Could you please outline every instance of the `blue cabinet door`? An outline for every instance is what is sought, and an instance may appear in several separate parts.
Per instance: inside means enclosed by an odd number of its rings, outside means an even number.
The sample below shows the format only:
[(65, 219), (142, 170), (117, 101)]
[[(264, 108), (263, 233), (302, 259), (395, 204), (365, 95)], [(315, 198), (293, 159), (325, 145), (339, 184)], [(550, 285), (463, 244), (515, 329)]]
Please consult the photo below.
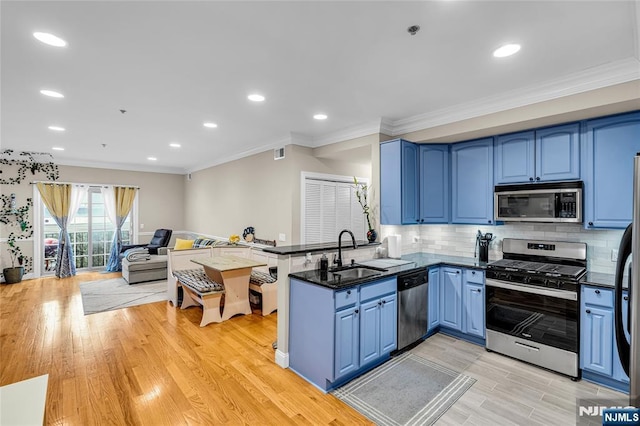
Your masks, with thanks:
[(359, 368), (359, 352), (358, 350), (360, 341), (359, 336), (359, 308), (356, 306), (339, 311), (335, 315), (335, 349), (334, 364), (335, 368), (334, 377), (336, 378), (356, 370)]
[(429, 271), (428, 296), (428, 330), (429, 332), (436, 328), (439, 324), (440, 284), (440, 268), (431, 268)]
[(364, 365), (367, 363), (376, 359), (380, 356), (380, 331), (379, 327), (380, 319), (380, 299), (376, 299), (360, 304), (361, 311), (360, 318), (360, 365)]
[(401, 194), (402, 216), (402, 224), (414, 224), (419, 222), (419, 164), (418, 147), (417, 145), (406, 141), (402, 141), (402, 190)]
[(448, 223), (450, 219), (450, 196), (450, 177), (449, 166), (450, 160), (449, 145), (431, 144), (420, 144), (419, 149), (420, 179), (419, 183), (420, 191), (420, 218), (419, 223)]
[(480, 224), (493, 224), (493, 137), (469, 142), (453, 144), (451, 148), (452, 168), (452, 223)]
[(419, 218), (419, 171), (418, 146), (410, 142), (398, 139), (393, 141), (385, 142), (380, 145), (380, 219), (382, 225), (395, 225), (417, 223)]
[(613, 362), (613, 313), (612, 309), (603, 308), (587, 305), (581, 309), (581, 351), (580, 355), (582, 368), (611, 377), (613, 372), (612, 370)]
[[(614, 347), (613, 364), (613, 378), (624, 383), (629, 383), (630, 381), (628, 375), (624, 371), (622, 367), (617, 346), (615, 332), (614, 334), (614, 342), (613, 349)], [(622, 315), (624, 328), (627, 341), (629, 341), (628, 320), (628, 312), (629, 300), (627, 292), (623, 292), (622, 311)]]
[(533, 181), (535, 178), (535, 140), (533, 131), (527, 131), (514, 134), (500, 136), (496, 138), (495, 145), (495, 184), (504, 184)]
[(463, 304), (464, 308), (463, 315), (463, 332), (472, 335), (484, 338), (485, 336), (485, 307), (484, 286), (479, 284), (465, 282), (464, 285)]
[(395, 293), (383, 297), (381, 300), (382, 303), (380, 309), (380, 356), (389, 353), (397, 348), (397, 301)]
[(441, 267), (440, 308), (440, 325), (456, 330), (462, 331), (462, 278), (461, 270), (457, 268)]
[(570, 124), (537, 130), (535, 131), (536, 150), (535, 173), (536, 180), (543, 181), (578, 179), (580, 178), (580, 156), (579, 123), (572, 123)]
[(584, 184), (584, 223), (586, 228), (624, 228), (632, 221), (633, 167), (633, 156), (640, 151), (640, 112), (586, 121), (586, 129), (585, 148), (582, 156), (584, 168), (583, 178)]
[(391, 141), (380, 144), (380, 216), (381, 224), (386, 225), (398, 225), (402, 223), (401, 210), (401, 190), (402, 186), (401, 182), (402, 178), (401, 173), (401, 156), (402, 154), (400, 141)]

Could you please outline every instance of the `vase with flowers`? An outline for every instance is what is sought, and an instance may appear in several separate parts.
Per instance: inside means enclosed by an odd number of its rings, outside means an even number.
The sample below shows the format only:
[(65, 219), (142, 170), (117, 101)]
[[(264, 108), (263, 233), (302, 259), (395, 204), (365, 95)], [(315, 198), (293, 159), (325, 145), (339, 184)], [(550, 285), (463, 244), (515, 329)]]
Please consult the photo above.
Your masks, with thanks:
[(368, 184), (364, 183), (358, 181), (354, 175), (354, 184), (356, 192), (356, 196), (358, 201), (362, 208), (367, 222), (367, 240), (371, 243), (376, 241), (377, 237), (377, 232), (372, 225), (370, 215), (372, 213), (370, 208), (368, 199), (369, 195), (369, 188)]

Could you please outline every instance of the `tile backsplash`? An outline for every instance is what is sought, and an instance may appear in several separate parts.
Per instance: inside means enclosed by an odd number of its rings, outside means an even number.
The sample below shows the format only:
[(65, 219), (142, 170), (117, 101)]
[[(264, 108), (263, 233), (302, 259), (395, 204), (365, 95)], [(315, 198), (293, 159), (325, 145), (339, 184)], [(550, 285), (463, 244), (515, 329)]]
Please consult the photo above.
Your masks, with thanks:
[(397, 226), (385, 225), (381, 226), (380, 239), (386, 245), (386, 237), (394, 234), (401, 235), (402, 241), (402, 254), (417, 252), (433, 253), (437, 254), (470, 257), (474, 256), (476, 234), (479, 229), (483, 233), (490, 232), (495, 235), (495, 239), (490, 245), (489, 260), (493, 261), (502, 258), (502, 238), (538, 239), (536, 240), (583, 242), (587, 244), (587, 253), (588, 269), (593, 272), (614, 274), (616, 263), (611, 261), (611, 254), (613, 249), (617, 250), (624, 230), (585, 230), (582, 225), (572, 224), (536, 224), (520, 223), (494, 226), (462, 225), (413, 225)]

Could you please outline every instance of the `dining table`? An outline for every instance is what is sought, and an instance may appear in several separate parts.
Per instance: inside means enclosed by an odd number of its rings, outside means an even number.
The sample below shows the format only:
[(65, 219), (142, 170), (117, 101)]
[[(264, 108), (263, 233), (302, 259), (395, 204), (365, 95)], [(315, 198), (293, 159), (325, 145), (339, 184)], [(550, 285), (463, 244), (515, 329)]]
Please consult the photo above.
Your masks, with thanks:
[(216, 256), (209, 258), (204, 258), (192, 259), (191, 262), (201, 265), (210, 279), (224, 286), (224, 305), (222, 313), (222, 321), (226, 320), (235, 315), (242, 314), (251, 314), (252, 312), (249, 300), (249, 285), (251, 272), (254, 267), (267, 266), (266, 263), (250, 259), (237, 256), (228, 255), (226, 256)]

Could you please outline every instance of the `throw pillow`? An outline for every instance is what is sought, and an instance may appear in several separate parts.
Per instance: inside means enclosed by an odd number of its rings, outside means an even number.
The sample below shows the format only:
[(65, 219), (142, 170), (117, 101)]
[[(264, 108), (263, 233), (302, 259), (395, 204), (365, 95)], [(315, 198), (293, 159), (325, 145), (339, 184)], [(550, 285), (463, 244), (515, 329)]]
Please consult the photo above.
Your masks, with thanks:
[(174, 245), (174, 250), (180, 250), (191, 249), (193, 246), (194, 240), (188, 240), (177, 238), (176, 237), (175, 247)]

